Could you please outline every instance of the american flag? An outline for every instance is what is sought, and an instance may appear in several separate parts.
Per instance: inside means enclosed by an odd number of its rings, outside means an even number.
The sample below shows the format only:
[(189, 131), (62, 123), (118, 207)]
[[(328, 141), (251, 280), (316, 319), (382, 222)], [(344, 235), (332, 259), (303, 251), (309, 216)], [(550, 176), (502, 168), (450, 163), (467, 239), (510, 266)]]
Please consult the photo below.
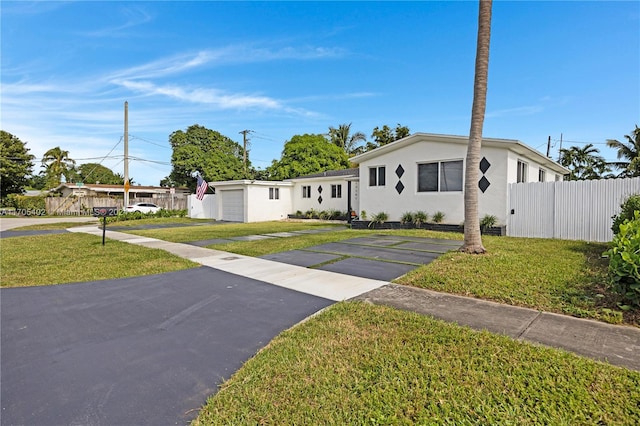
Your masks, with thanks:
[(197, 178), (196, 198), (199, 200), (203, 200), (205, 194), (208, 188), (208, 184), (199, 174)]

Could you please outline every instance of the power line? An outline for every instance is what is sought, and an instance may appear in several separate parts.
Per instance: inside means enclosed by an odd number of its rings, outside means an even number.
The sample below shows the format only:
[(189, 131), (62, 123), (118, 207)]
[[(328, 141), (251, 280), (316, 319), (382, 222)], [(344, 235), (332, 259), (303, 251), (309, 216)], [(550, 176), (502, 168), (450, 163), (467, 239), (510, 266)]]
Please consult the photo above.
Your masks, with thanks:
[(165, 144), (164, 145), (157, 141), (155, 141), (144, 138), (139, 137), (134, 135), (130, 135), (131, 138), (133, 139), (137, 139), (150, 144), (153, 145), (163, 148), (168, 149), (173, 149)]

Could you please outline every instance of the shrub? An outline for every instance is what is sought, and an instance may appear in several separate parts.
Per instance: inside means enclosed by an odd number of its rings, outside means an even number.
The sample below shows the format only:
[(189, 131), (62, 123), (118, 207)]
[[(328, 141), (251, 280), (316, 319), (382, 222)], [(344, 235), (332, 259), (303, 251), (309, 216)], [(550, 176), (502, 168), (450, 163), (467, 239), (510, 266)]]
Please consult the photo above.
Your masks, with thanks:
[(427, 222), (429, 218), (427, 213), (422, 211), (416, 211), (413, 217), (413, 223), (414, 223), (416, 227), (420, 227), (423, 224)]
[(18, 194), (9, 194), (3, 201), (4, 207), (14, 207), (16, 210), (16, 214), (24, 216), (42, 216), (46, 215), (46, 204), (45, 200), (46, 196), (26, 196)]
[(376, 225), (381, 224), (387, 221), (388, 219), (388, 214), (384, 212), (381, 212), (374, 215), (373, 216), (368, 226), (374, 228), (375, 228)]
[(360, 216), (361, 219), (363, 220), (367, 220), (367, 212), (364, 210), (362, 210)]
[(621, 295), (624, 302), (636, 307), (640, 307), (640, 211), (635, 211), (633, 220), (627, 219), (619, 225), (619, 232), (614, 236), (611, 248), (604, 254), (609, 257), (609, 268), (608, 268), (610, 283), (613, 291)]
[(316, 211), (313, 209), (311, 209), (305, 212), (305, 216), (309, 219), (311, 219), (315, 217), (316, 215)]
[(412, 213), (410, 212), (407, 212), (403, 213), (400, 220), (401, 224), (408, 224), (413, 223), (414, 219), (414, 217)]
[(612, 216), (613, 223), (611, 228), (614, 234), (618, 234), (620, 225), (626, 220), (633, 220), (635, 211), (640, 211), (640, 194), (636, 195), (633, 195), (627, 198), (621, 205), (621, 210), (619, 214)]
[(494, 227), (497, 222), (497, 217), (493, 215), (488, 215), (488, 214), (484, 216), (483, 216), (480, 221), (480, 228), (482, 233), (488, 228)]
[(432, 217), (432, 221), (435, 223), (441, 223), (444, 219), (445, 215), (443, 212), (439, 211), (437, 211)]

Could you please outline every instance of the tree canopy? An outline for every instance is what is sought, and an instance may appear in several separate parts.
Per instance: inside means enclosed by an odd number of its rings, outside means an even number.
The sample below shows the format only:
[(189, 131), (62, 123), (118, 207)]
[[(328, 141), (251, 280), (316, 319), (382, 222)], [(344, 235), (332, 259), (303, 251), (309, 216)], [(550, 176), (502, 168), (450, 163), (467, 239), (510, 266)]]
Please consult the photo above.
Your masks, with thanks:
[(17, 137), (3, 130), (0, 133), (0, 198), (4, 199), (9, 194), (18, 194), (23, 193), (25, 187), (29, 182), (29, 177), (32, 172), (34, 156), (30, 154), (26, 144)]
[(115, 185), (124, 184), (124, 177), (115, 173), (110, 169), (98, 163), (86, 163), (77, 167), (77, 178), (84, 183), (88, 183), (93, 184), (97, 183), (104, 184), (110, 184)]
[(598, 155), (599, 150), (590, 143), (581, 148), (576, 146), (565, 149), (561, 149), (560, 154), (560, 164), (566, 167), (570, 170), (568, 180), (584, 180), (599, 179), (607, 176), (610, 171), (610, 169), (604, 158)]
[(625, 135), (626, 142), (622, 142), (617, 140), (607, 140), (607, 146), (617, 150), (617, 157), (619, 161), (610, 163), (615, 167), (621, 170), (619, 177), (635, 177), (640, 176), (640, 129), (637, 124), (630, 135)]
[[(216, 131), (194, 124), (185, 131), (179, 130), (172, 133), (169, 138), (173, 151), (171, 160), (172, 168), (171, 174), (160, 182), (164, 185), (174, 185), (195, 188), (197, 179), (195, 174), (200, 174), (206, 181), (222, 181), (246, 178), (243, 165), (243, 149), (241, 145)], [(250, 168), (249, 160), (246, 168)]]
[(331, 170), (337, 170), (349, 168), (348, 156), (343, 149), (332, 143), (324, 136), (320, 134), (305, 134), (303, 135), (296, 135), (286, 142), (281, 157), (279, 161), (274, 160), (271, 165), (267, 169), (267, 173), (270, 179), (277, 180), (289, 179), (310, 174)]

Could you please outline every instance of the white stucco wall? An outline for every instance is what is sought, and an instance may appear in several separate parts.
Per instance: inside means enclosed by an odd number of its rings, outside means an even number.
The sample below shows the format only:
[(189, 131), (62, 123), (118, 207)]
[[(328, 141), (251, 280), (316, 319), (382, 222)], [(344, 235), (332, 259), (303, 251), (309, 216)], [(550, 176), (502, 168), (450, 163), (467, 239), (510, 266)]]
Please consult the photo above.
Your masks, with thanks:
[[(344, 177), (335, 177), (323, 178), (311, 178), (294, 180), (294, 185), (292, 193), (292, 213), (299, 211), (304, 213), (312, 209), (318, 212), (323, 211), (334, 210), (342, 212), (347, 212), (348, 206), (348, 183)], [(341, 185), (341, 198), (332, 198), (332, 185)], [(308, 198), (303, 198), (303, 186), (311, 186), (311, 196)], [(354, 188), (357, 187), (357, 182), (352, 182), (352, 207), (355, 203)], [(322, 202), (319, 202), (319, 197), (322, 197)], [(318, 191), (321, 186), (322, 192)]]
[[(449, 161), (462, 160), (464, 168), (466, 153), (466, 145), (428, 142), (417, 142), (360, 164), (360, 213), (364, 210), (369, 218), (378, 213), (385, 212), (389, 215), (389, 220), (399, 220), (404, 212), (424, 211), (431, 216), (439, 210), (445, 213), (444, 223), (459, 224), (464, 221), (464, 200), (463, 191), (447, 192), (418, 192), (418, 164), (439, 161)], [(506, 223), (507, 205), (507, 183), (508, 167), (506, 150), (496, 148), (482, 147), (481, 156), (486, 158), (491, 165), (484, 175), (491, 182), (485, 193), (479, 192), (479, 217), (489, 214), (496, 216), (500, 224)], [(386, 166), (386, 186), (369, 186), (369, 167)], [(395, 187), (400, 180), (404, 186), (404, 190), (399, 195)], [(400, 178), (395, 174), (399, 164), (405, 172)]]
[[(290, 214), (292, 209), (292, 185), (279, 182), (263, 182), (265, 183), (247, 185), (247, 198), (248, 202), (245, 201), (245, 217), (247, 222), (256, 222), (286, 219), (288, 214)], [(279, 199), (269, 199), (269, 188), (278, 188)]]

